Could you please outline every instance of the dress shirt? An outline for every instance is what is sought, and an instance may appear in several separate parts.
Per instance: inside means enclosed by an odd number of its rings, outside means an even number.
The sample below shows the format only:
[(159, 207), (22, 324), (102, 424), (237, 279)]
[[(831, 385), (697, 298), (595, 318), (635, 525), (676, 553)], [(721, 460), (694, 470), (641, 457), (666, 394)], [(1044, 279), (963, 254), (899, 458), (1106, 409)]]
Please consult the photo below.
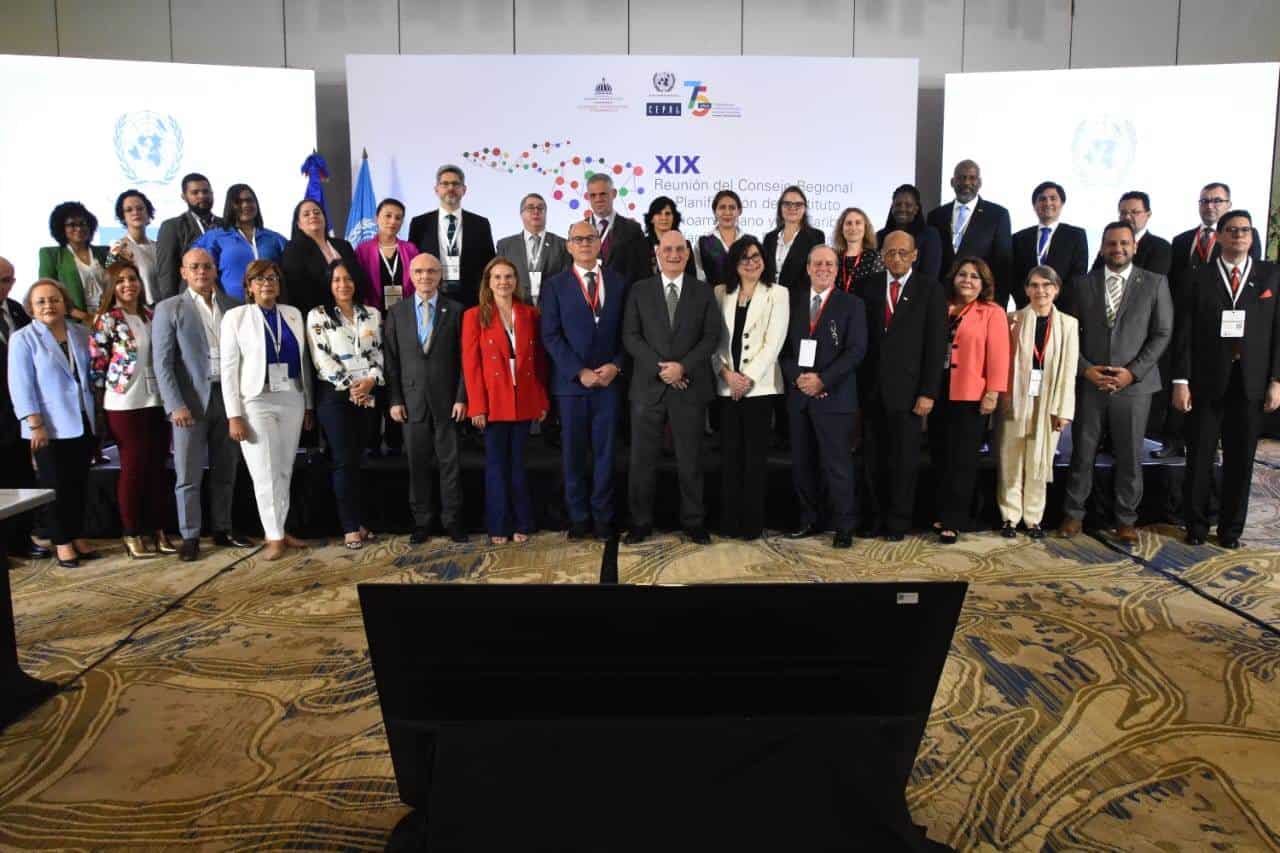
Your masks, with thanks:
[(187, 291), (197, 307), (196, 309), (203, 328), (210, 357), (210, 380), (217, 383), (220, 379), (219, 336), (223, 317), (223, 313), (214, 294), (210, 294), (209, 303), (193, 289), (188, 287)]
[(16, 322), (14, 318), (11, 314), (6, 300), (0, 300), (0, 341), (5, 342), (9, 340), (16, 328)]
[(1134, 239), (1135, 247), (1138, 242), (1139, 243), (1148, 232), (1148, 228), (1144, 228), (1139, 231), (1136, 231)]
[[(420, 294), (415, 293), (415, 315), (417, 319), (417, 330), (420, 347), (425, 347), (430, 338), (439, 296), (438, 292), (425, 302)], [(425, 305), (426, 315), (423, 315)]]
[(833, 285), (820, 293), (812, 288), (805, 305), (806, 312), (810, 311), (814, 297), (819, 297), (821, 301), (819, 309), (819, 316), (825, 308), (825, 304), (828, 300), (832, 292), (837, 288)]
[(913, 272), (913, 268), (909, 268), (907, 272), (901, 277), (896, 277), (886, 269), (885, 273), (886, 277), (885, 282), (885, 296), (886, 304), (893, 305), (891, 298), (891, 285), (894, 280), (898, 281), (900, 285), (899, 296), (899, 301), (907, 283)]
[[(601, 238), (601, 242), (608, 236), (612, 226), (616, 212), (603, 217), (593, 216), (592, 220), (593, 224)], [(601, 231), (601, 223), (605, 223), (605, 228)]]
[[(522, 233), (523, 243), (526, 254), (527, 264), (530, 271), (536, 271), (540, 270), (542, 257), (545, 256), (547, 245), (547, 233), (545, 230), (537, 235), (522, 229)], [(534, 256), (530, 255), (531, 245), (531, 240), (535, 235), (540, 239), (538, 255)]]
[[(574, 263), (574, 269), (582, 285), (585, 287), (587, 283), (586, 277), (587, 273), (592, 272), (595, 274), (597, 287), (597, 307), (601, 312), (605, 303), (605, 291), (602, 266), (597, 258), (596, 266), (591, 269), (584, 268)], [(663, 295), (665, 299), (666, 289), (665, 278), (664, 276)], [(677, 293), (679, 293), (681, 283), (677, 282)]]
[(249, 241), (237, 227), (209, 230), (192, 245), (209, 251), (218, 269), (220, 282), (224, 291), (236, 301), (245, 301), (244, 276), (248, 265), (257, 259), (279, 261), (283, 256), (287, 240), (278, 233), (264, 228), (255, 230), (253, 243)]
[(449, 250), (450, 242), (447, 237), (449, 224), (448, 216), (452, 215), (456, 217), (456, 226), (454, 242), (452, 245), (456, 246), (457, 257), (461, 257), (462, 253), (463, 227), (463, 212), (461, 207), (454, 211), (449, 211), (439, 207), (438, 234), (440, 258), (443, 265), (445, 257), (450, 255)]
[(1049, 228), (1049, 234), (1044, 247), (1044, 251), (1046, 255), (1052, 242), (1053, 237), (1059, 224), (1060, 220), (1056, 220), (1050, 224), (1038, 223), (1035, 227), (1035, 240), (1033, 244), (1034, 249), (1037, 250), (1037, 264), (1040, 265), (1039, 251), (1041, 233), (1043, 228)]
[[(677, 303), (682, 293), (683, 276), (679, 276), (673, 279), (669, 278), (665, 273), (661, 273), (662, 287), (662, 294), (664, 301), (666, 297), (668, 290), (671, 285), (675, 286), (677, 297)], [(601, 285), (603, 284), (601, 279)]]
[(980, 196), (976, 195), (969, 203), (962, 203), (957, 199), (953, 199), (954, 202), (951, 225), (951, 230), (953, 241), (957, 233), (956, 230), (956, 224), (961, 206), (968, 209), (964, 224), (964, 231), (960, 232), (961, 240), (965, 231), (967, 231), (971, 219), (980, 201)]

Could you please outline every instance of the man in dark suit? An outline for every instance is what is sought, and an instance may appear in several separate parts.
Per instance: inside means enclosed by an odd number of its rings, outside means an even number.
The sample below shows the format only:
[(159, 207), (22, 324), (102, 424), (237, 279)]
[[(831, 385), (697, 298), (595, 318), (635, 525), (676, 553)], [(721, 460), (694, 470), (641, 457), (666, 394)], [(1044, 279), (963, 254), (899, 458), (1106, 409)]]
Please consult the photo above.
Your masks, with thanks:
[(1184, 499), (1188, 544), (1204, 545), (1209, 525), (1209, 487), (1220, 437), (1223, 451), (1223, 472), (1217, 530), (1220, 546), (1238, 548), (1247, 513), (1254, 457), (1264, 414), (1280, 409), (1280, 310), (1280, 274), (1275, 265), (1250, 258), (1254, 230), (1249, 212), (1238, 209), (1224, 214), (1216, 224), (1218, 257), (1214, 262), (1198, 266), (1175, 311), (1173, 405), (1188, 415), (1189, 448)]
[(908, 232), (889, 232), (881, 249), (886, 274), (865, 280), (861, 294), (867, 311), (868, 352), (858, 372), (858, 385), (863, 416), (863, 444), (864, 476), (870, 499), (864, 534), (874, 536), (877, 526), (888, 541), (901, 541), (911, 525), (924, 419), (930, 413), (938, 393), (946, 343), (946, 306), (941, 285), (912, 269), (918, 255), (914, 239)]
[(978, 194), (982, 184), (979, 167), (973, 160), (962, 160), (956, 165), (950, 183), (955, 193), (955, 200), (929, 212), (926, 222), (936, 228), (942, 239), (942, 271), (945, 278), (956, 258), (971, 256), (982, 258), (991, 269), (996, 281), (996, 303), (1004, 308), (1014, 287), (1012, 280), (1012, 244), (1010, 218), (1007, 210), (996, 203), (980, 198)]
[[(30, 442), (21, 438), (19, 424), (14, 414), (8, 383), (7, 367), (8, 359), (8, 344), (12, 334), (31, 322), (29, 317), (18, 301), (8, 298), (16, 279), (15, 267), (6, 259), (0, 256), (0, 488), (35, 488), (36, 482), (31, 462)], [(32, 526), (28, 520), (11, 526), (10, 551), (18, 555), (42, 558), (50, 557), (50, 551), (27, 538)]]
[[(1137, 239), (1137, 246), (1133, 261), (1136, 266), (1156, 274), (1169, 276), (1171, 263), (1171, 247), (1168, 241), (1149, 232), (1148, 225), (1152, 213), (1149, 195), (1142, 191), (1132, 190), (1123, 194), (1118, 203), (1118, 221), (1126, 222), (1133, 228)], [(1102, 268), (1104, 261), (1100, 248), (1093, 261), (1090, 272)], [(1170, 350), (1166, 350), (1167, 358)]]
[(1041, 265), (1049, 266), (1057, 272), (1064, 285), (1055, 304), (1065, 311), (1072, 314), (1070, 283), (1086, 274), (1089, 263), (1087, 237), (1084, 229), (1058, 221), (1066, 199), (1065, 188), (1054, 182), (1045, 180), (1033, 190), (1032, 202), (1039, 224), (1022, 230), (1013, 235), (1013, 272), (1011, 282), (1013, 299), (1018, 308), (1025, 307), (1028, 301), (1024, 285), (1027, 275), (1032, 268)]
[(1167, 279), (1139, 268), (1132, 263), (1135, 242), (1132, 227), (1123, 222), (1112, 222), (1103, 233), (1104, 268), (1076, 282), (1076, 301), (1080, 332), (1076, 416), (1072, 426), (1073, 448), (1060, 534), (1068, 538), (1081, 532), (1086, 502), (1092, 489), (1095, 458), (1105, 424), (1111, 435), (1114, 459), (1116, 539), (1128, 545), (1137, 541), (1136, 521), (1143, 490), (1141, 467), (1144, 435), (1152, 394), (1161, 387), (1162, 379), (1157, 363), (1170, 341), (1174, 319)]
[[(591, 223), (580, 220), (569, 227), (569, 250), (573, 256), (572, 267), (548, 279), (542, 291), (541, 337), (552, 364), (550, 391), (557, 401), (561, 424), (565, 496), (570, 520), (569, 539), (584, 539), (594, 531), (597, 538), (607, 539), (613, 535), (614, 512), (613, 499), (614, 452), (621, 383), (616, 381), (623, 367), (621, 328), (626, 301), (626, 281), (599, 261), (599, 236)], [(589, 491), (587, 478), (588, 453), (594, 470)]]
[(208, 230), (223, 227), (222, 220), (213, 214), (214, 195), (209, 181), (203, 174), (193, 172), (184, 176), (181, 185), (182, 196), (188, 207), (187, 212), (162, 222), (159, 229), (156, 251), (156, 302), (177, 294), (182, 286), (181, 270), (183, 257), (192, 244)]
[(461, 304), (440, 293), (441, 264), (433, 254), (420, 254), (410, 263), (410, 275), (415, 291), (413, 298), (403, 300), (388, 309), (383, 328), (383, 348), (391, 418), (403, 425), (410, 477), (410, 503), (415, 525), (409, 541), (415, 545), (428, 541), (439, 511), (434, 499), (431, 480), (434, 468), (439, 470), (443, 525), (454, 542), (467, 542), (462, 521), (462, 500), (458, 443), (455, 425), (466, 418), (466, 397), (461, 364)]
[(523, 228), (521, 232), (502, 238), (497, 242), (496, 253), (512, 262), (517, 272), (517, 291), (522, 301), (540, 306), (543, 284), (573, 264), (564, 239), (546, 230), (547, 205), (543, 196), (531, 192), (520, 201), (520, 212)]
[(595, 174), (587, 181), (587, 197), (592, 211), (587, 220), (592, 223), (601, 239), (600, 256), (604, 265), (623, 275), (631, 285), (642, 276), (639, 269), (633, 268), (629, 243), (644, 239), (643, 229), (638, 223), (614, 211), (614, 203), (617, 196), (617, 191), (609, 174), (600, 172)]
[(658, 248), (660, 274), (632, 285), (627, 300), (622, 332), (623, 344), (635, 363), (630, 388), (632, 435), (629, 472), (629, 501), (632, 524), (625, 541), (629, 544), (642, 543), (651, 533), (654, 494), (664, 423), (670, 426), (677, 461), (682, 525), (692, 542), (708, 545), (710, 538), (705, 528), (701, 442), (707, 406), (716, 394), (710, 359), (719, 343), (723, 322), (711, 288), (685, 271), (690, 251), (683, 233), (672, 229), (661, 236)]
[(465, 177), (461, 167), (448, 164), (437, 169), (435, 191), (440, 203), (439, 209), (414, 217), (410, 222), (409, 239), (422, 253), (434, 255), (440, 260), (442, 278), (439, 289), (443, 295), (467, 308), (478, 304), (478, 288), (483, 269), (496, 254), (490, 224), (487, 218), (461, 209), (461, 201), (466, 192)]
[(867, 349), (866, 309), (859, 297), (834, 286), (839, 260), (833, 248), (823, 245), (810, 249), (806, 270), (811, 286), (792, 295), (789, 331), (778, 361), (785, 381), (790, 425), (793, 482), (800, 502), (801, 526), (787, 535), (791, 538), (803, 538), (823, 532), (824, 496), (830, 504), (835, 548), (851, 548), (855, 522), (856, 498), (850, 451), (854, 417), (857, 407), (857, 369)]

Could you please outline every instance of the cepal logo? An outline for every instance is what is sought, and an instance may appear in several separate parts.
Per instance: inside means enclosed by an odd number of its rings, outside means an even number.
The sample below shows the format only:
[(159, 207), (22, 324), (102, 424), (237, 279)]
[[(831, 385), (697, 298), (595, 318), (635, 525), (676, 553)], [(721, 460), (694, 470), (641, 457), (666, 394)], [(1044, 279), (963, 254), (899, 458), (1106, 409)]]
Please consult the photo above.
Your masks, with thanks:
[(708, 87), (699, 80), (687, 80), (682, 84), (690, 89), (688, 108), (692, 116), (703, 117), (711, 112), (712, 103), (707, 94)]
[(672, 155), (655, 155), (657, 163), (655, 174), (700, 174), (698, 163), (701, 155), (670, 154)]

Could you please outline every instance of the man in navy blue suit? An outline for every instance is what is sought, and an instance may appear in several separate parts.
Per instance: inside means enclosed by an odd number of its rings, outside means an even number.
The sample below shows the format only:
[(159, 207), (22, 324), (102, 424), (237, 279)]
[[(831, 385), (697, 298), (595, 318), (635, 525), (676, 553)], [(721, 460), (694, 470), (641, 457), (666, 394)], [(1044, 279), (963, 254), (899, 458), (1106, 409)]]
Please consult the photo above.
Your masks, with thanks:
[[(570, 520), (569, 539), (584, 539), (593, 533), (603, 540), (613, 535), (613, 485), (614, 451), (621, 383), (614, 384), (622, 369), (621, 325), (626, 299), (626, 281), (620, 274), (604, 268), (600, 260), (600, 236), (589, 221), (572, 224), (568, 233), (568, 248), (574, 265), (544, 283), (541, 298), (541, 336), (553, 366), (550, 389), (558, 404), (561, 423), (565, 494)], [(588, 492), (587, 469), (588, 452), (592, 458), (593, 474)]]
[(801, 506), (801, 526), (787, 536), (796, 539), (822, 533), (823, 491), (831, 504), (834, 548), (851, 547), (855, 522), (855, 491), (851, 450), (854, 414), (857, 409), (856, 369), (867, 351), (866, 308), (859, 297), (834, 286), (839, 260), (833, 249), (823, 244), (810, 250), (807, 267), (811, 286), (793, 296), (790, 325), (779, 362), (785, 379), (791, 435), (793, 480)]

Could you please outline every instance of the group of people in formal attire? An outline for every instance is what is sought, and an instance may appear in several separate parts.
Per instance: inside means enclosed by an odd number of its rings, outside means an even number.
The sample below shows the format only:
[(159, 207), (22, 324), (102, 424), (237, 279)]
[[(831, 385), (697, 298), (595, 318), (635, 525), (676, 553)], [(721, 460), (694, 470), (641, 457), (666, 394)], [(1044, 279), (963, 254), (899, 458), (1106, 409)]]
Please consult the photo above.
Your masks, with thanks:
[[(83, 538), (88, 470), (106, 431), (119, 447), (118, 504), (126, 550), (135, 559), (173, 552), (196, 560), (203, 530), (222, 548), (252, 544), (231, 526), (231, 498), (241, 458), (250, 474), (270, 561), (303, 544), (287, 531), (294, 457), (318, 427), (331, 456), (333, 488), (346, 547), (356, 550), (377, 537), (365, 524), (360, 471), (364, 452), (404, 445), (415, 543), (426, 542), (439, 524), (454, 541), (464, 541), (458, 425), (484, 435), (485, 528), (492, 544), (526, 541), (537, 526), (524, 455), (532, 432), (549, 417), (558, 422), (569, 538), (611, 537), (620, 518), (613, 486), (620, 427), (630, 427), (626, 543), (641, 543), (653, 533), (659, 459), (668, 445), (676, 458), (680, 524), (691, 542), (707, 544), (711, 525), (725, 536), (751, 540), (765, 534), (768, 456), (781, 435), (788, 444), (800, 523), (792, 538), (833, 532), (832, 545), (846, 549), (858, 535), (900, 540), (912, 528), (922, 450), (927, 446), (934, 470), (934, 532), (946, 544), (973, 526), (976, 477), (985, 443), (997, 458), (1001, 534), (1039, 538), (1056, 454), (1071, 454), (1061, 535), (1080, 533), (1098, 451), (1107, 441), (1114, 459), (1114, 538), (1135, 542), (1144, 439), (1152, 409), (1166, 409), (1164, 454), (1188, 449), (1184, 510), (1188, 541), (1203, 544), (1209, 532), (1210, 482), (1220, 437), (1224, 458), (1217, 540), (1226, 548), (1239, 545), (1262, 415), (1280, 406), (1280, 273), (1259, 258), (1259, 235), (1220, 182), (1201, 190), (1201, 225), (1167, 243), (1147, 230), (1151, 202), (1143, 191), (1125, 192), (1093, 258), (1083, 229), (1061, 222), (1066, 189), (1047, 180), (1030, 195), (1039, 224), (1011, 234), (1008, 210), (982, 196), (979, 166), (963, 160), (952, 173), (954, 200), (924, 215), (916, 187), (900, 186), (879, 232), (859, 207), (842, 212), (829, 238), (810, 224), (804, 190), (792, 185), (778, 197), (775, 228), (761, 239), (740, 230), (741, 199), (729, 189), (715, 194), (715, 230), (689, 241), (674, 200), (658, 196), (640, 223), (616, 213), (613, 180), (601, 172), (586, 181), (587, 214), (562, 237), (546, 230), (547, 201), (535, 193), (519, 200), (522, 231), (494, 242), (488, 219), (464, 208), (464, 170), (447, 164), (435, 174), (438, 209), (413, 217), (402, 240), (406, 206), (388, 198), (376, 208), (377, 235), (356, 246), (331, 235), (324, 207), (309, 199), (295, 206), (290, 237), (266, 229), (253, 188), (234, 183), (218, 218), (209, 180), (193, 172), (181, 184), (188, 211), (163, 223), (154, 242), (145, 233), (155, 208), (138, 189), (121, 193), (114, 212), (127, 233), (110, 247), (92, 243), (98, 220), (79, 202), (60, 203), (49, 217), (52, 238), (22, 306), (7, 297), (16, 277), (12, 263), (0, 258), (5, 386), (2, 438), (11, 482), (33, 477), (58, 495), (39, 523), (64, 567), (97, 556)], [(721, 516), (709, 526), (704, 499), (704, 438), (710, 424), (720, 431)], [(171, 447), (180, 543), (165, 533)], [(208, 476), (210, 517), (203, 518), (200, 488)]]

